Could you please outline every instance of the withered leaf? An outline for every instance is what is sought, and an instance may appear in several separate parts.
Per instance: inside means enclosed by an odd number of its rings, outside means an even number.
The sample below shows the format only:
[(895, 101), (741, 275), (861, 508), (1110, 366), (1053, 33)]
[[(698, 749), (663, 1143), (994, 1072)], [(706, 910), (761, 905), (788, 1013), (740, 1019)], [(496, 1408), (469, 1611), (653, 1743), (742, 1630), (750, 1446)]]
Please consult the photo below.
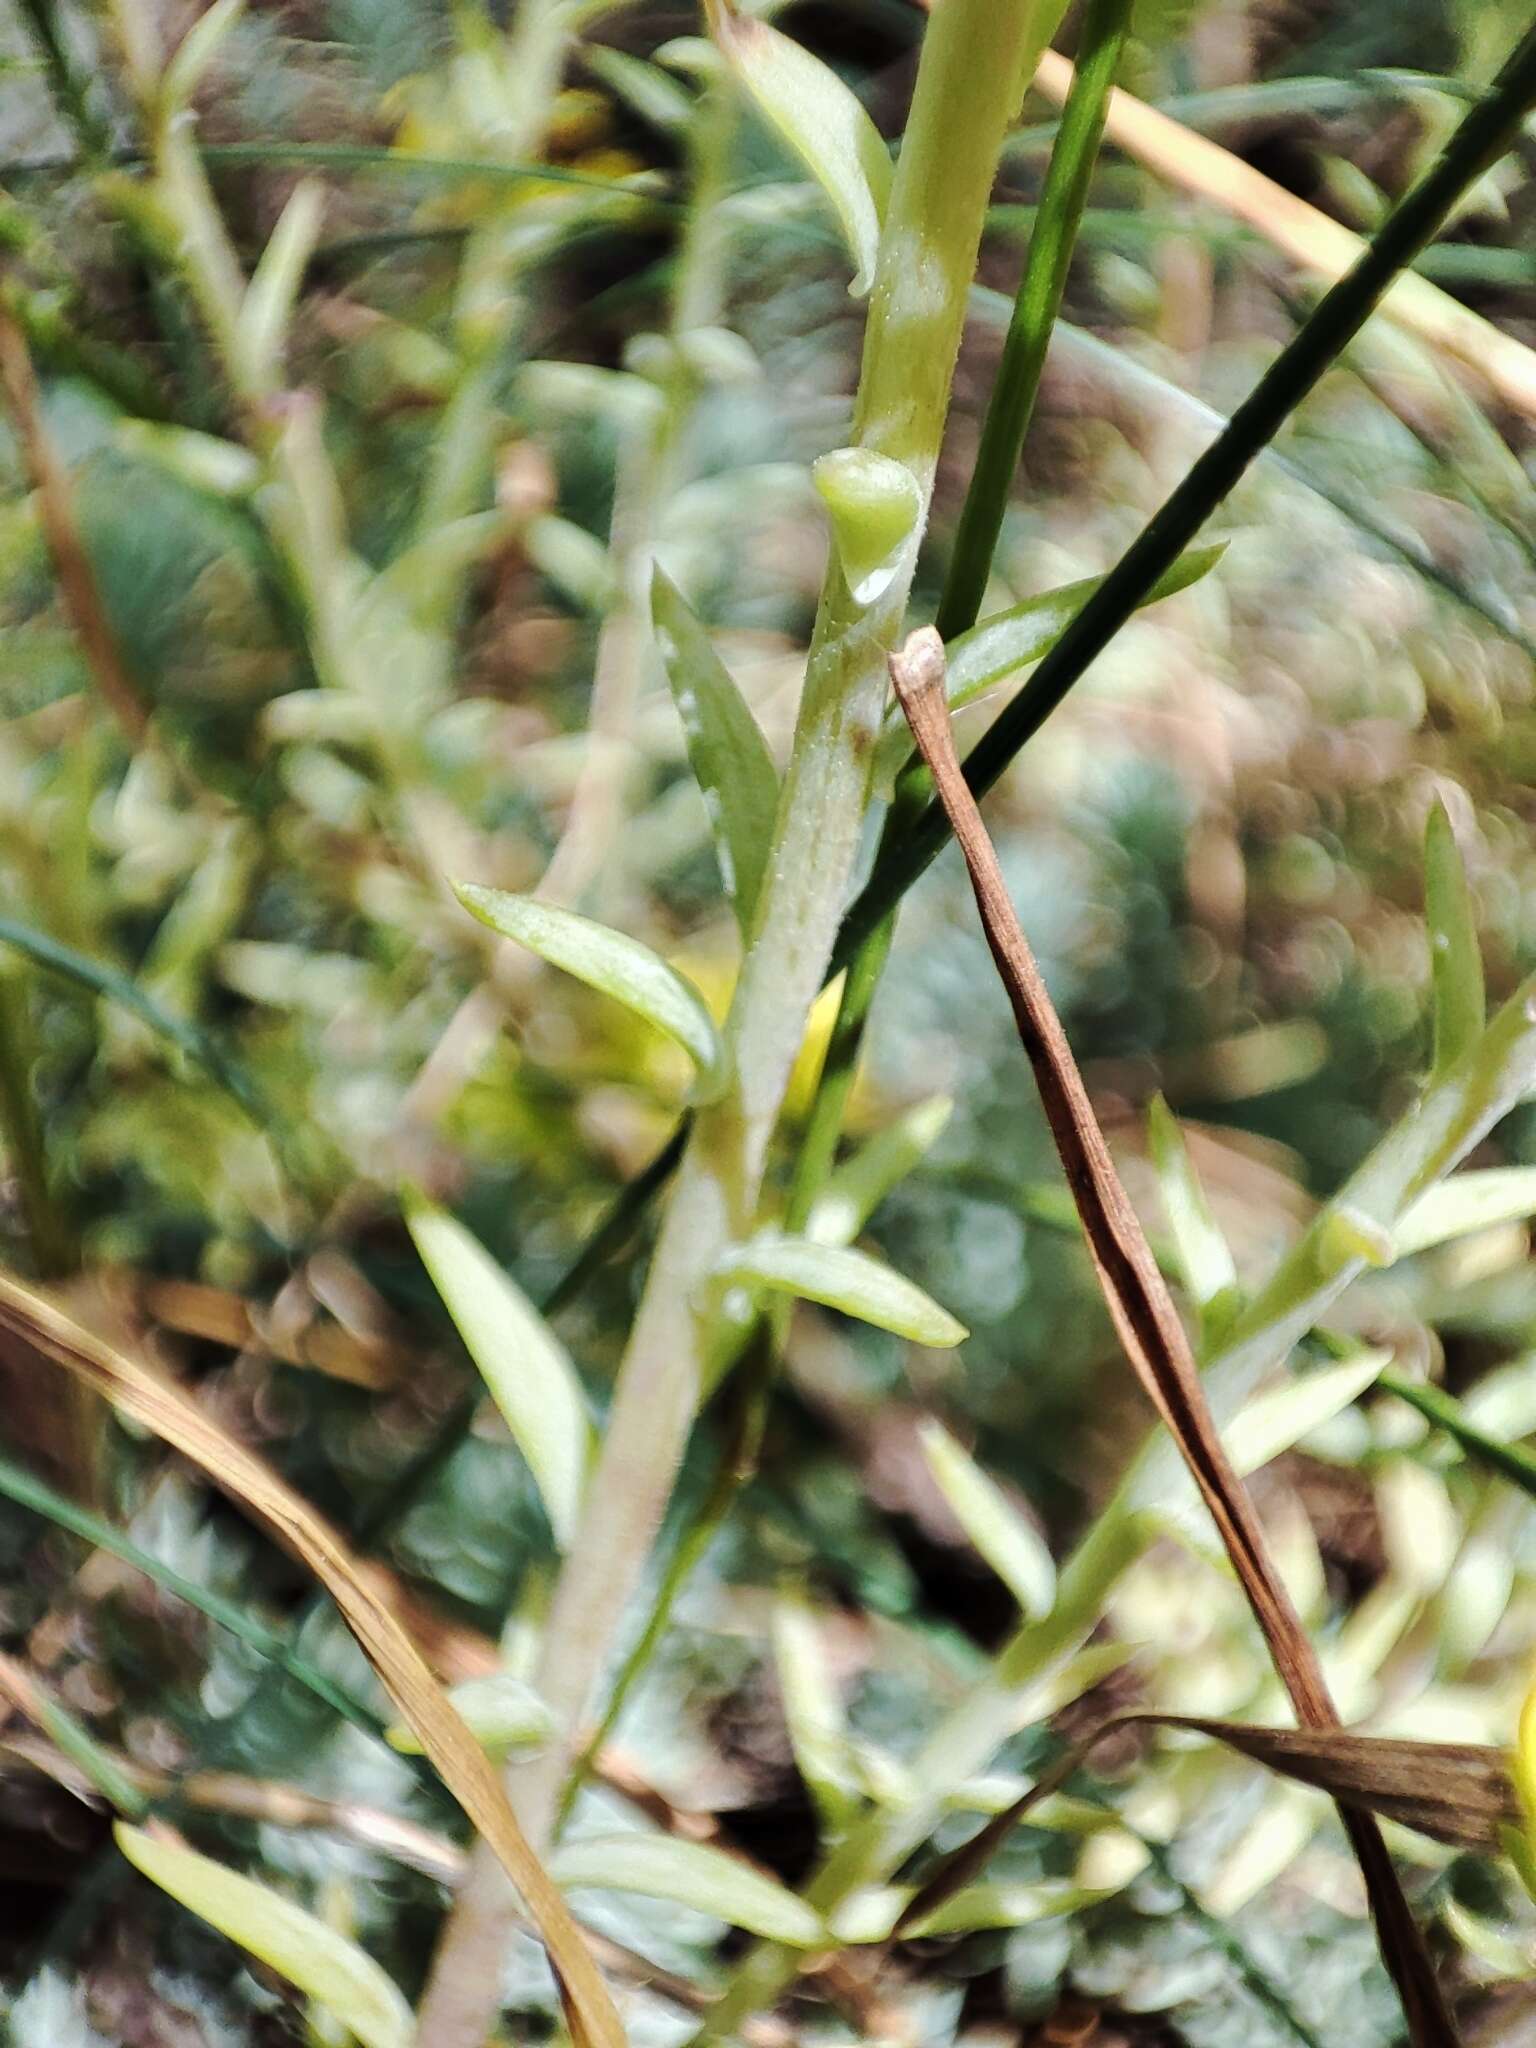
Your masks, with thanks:
[(1045, 1798), (1063, 1787), (1105, 1737), (1132, 1726), (1154, 1726), (1210, 1736), (1282, 1776), (1329, 1793), (1344, 1808), (1385, 1818), (1455, 1848), (1487, 1855), (1503, 1853), (1505, 1830), (1522, 1825), (1522, 1812), (1507, 1753), (1499, 1747), (1380, 1737), (1345, 1729), (1282, 1729), (1209, 1718), (1137, 1710), (1109, 1718), (1063, 1754), (1026, 1793), (940, 1862), (902, 1911), (896, 1933), (917, 1924), (977, 1876), (1015, 1827)]

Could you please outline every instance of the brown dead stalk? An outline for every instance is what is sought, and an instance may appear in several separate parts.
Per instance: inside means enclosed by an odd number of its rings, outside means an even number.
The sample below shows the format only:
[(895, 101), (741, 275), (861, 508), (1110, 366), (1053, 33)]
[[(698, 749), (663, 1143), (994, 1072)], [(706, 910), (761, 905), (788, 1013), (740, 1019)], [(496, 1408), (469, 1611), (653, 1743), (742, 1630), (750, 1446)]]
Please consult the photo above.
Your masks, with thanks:
[[(950, 727), (943, 642), (932, 628), (921, 628), (888, 663), (896, 692), (964, 855), (990, 951), (1007, 992), (1114, 1326), (1143, 1387), (1176, 1442), (1210, 1512), (1301, 1723), (1316, 1730), (1341, 1726), (1316, 1654), (1271, 1559), (1252, 1502), (1231, 1464), (1211, 1413), (1186, 1332), (1111, 1158), (1065, 1033), (1013, 908), (989, 835), (956, 754)], [(1455, 2048), (1457, 2035), (1375, 1820), (1345, 1805), (1341, 1816), (1364, 1877), (1385, 1961), (1397, 1983), (1415, 2048)]]

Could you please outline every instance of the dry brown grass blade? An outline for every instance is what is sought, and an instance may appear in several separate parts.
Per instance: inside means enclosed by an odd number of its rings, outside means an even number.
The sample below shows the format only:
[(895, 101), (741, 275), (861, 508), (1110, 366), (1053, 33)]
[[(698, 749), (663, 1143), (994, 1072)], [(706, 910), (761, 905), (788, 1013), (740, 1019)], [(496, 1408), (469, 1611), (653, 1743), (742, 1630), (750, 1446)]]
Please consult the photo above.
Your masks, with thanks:
[(210, 1285), (120, 1271), (106, 1276), (108, 1287), (118, 1287), (129, 1302), (154, 1321), (177, 1333), (243, 1351), (254, 1351), (373, 1391), (395, 1386), (411, 1363), (407, 1349), (385, 1337), (369, 1338), (312, 1315), (286, 1329), (277, 1318), (235, 1294)]
[(624, 2035), (615, 2007), (572, 1916), (526, 1840), (494, 1770), (436, 1681), (419, 1650), (330, 1526), (261, 1460), (203, 1415), (182, 1392), (73, 1321), (42, 1293), (0, 1274), (0, 1326), (93, 1388), (122, 1413), (183, 1454), (320, 1578), (438, 1773), (497, 1857), (528, 1908), (560, 1981), (570, 2030), (578, 2048), (623, 2048)]
[(1218, 1720), (1138, 1711), (1109, 1718), (1068, 1750), (1029, 1790), (942, 1861), (902, 1911), (895, 1933), (918, 1924), (979, 1874), (1015, 1827), (1046, 1797), (1063, 1788), (1104, 1738), (1132, 1726), (1154, 1726), (1208, 1735), (1286, 1777), (1321, 1789), (1349, 1808), (1382, 1816), (1453, 1847), (1481, 1854), (1501, 1854), (1505, 1828), (1521, 1824), (1521, 1809), (1505, 1752), (1493, 1747), (1378, 1738), (1347, 1731), (1276, 1729)]
[[(1116, 1170), (1065, 1034), (1009, 898), (989, 835), (961, 770), (950, 728), (943, 643), (933, 628), (922, 628), (889, 661), (895, 690), (965, 857), (988, 944), (1008, 994), (1111, 1318), (1139, 1379), (1182, 1453), (1223, 1541), (1300, 1721), (1311, 1728), (1338, 1729), (1339, 1720), (1312, 1645), (1269, 1556), (1252, 1503), (1231, 1465), (1209, 1409), (1188, 1337)], [(1415, 2048), (1455, 2048), (1457, 2036), (1379, 1831), (1368, 1817), (1344, 1807), (1341, 1814), (1367, 1885), (1384, 1958), (1398, 1986)]]
[[(1206, 199), (1247, 224), (1304, 269), (1331, 283), (1348, 273), (1367, 246), (1360, 236), (1292, 193), (1226, 149), (1117, 87), (1111, 91), (1105, 126), (1106, 139), (1178, 188)], [(1381, 298), (1381, 314), (1451, 356), (1526, 419), (1536, 418), (1536, 352), (1468, 308), (1426, 278), (1408, 273), (1397, 278)], [(1063, 104), (1071, 88), (1075, 68), (1065, 56), (1047, 50), (1037, 69), (1034, 84), (1056, 104)]]

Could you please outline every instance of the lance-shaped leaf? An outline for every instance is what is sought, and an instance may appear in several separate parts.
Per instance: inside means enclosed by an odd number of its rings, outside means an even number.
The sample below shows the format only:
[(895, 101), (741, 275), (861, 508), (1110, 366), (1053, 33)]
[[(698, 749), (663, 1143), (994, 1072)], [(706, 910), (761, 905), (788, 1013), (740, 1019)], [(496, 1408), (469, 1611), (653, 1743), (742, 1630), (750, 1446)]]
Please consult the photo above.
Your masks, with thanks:
[(674, 1837), (636, 1832), (587, 1838), (563, 1843), (550, 1855), (550, 1872), (562, 1889), (597, 1888), (624, 1891), (672, 1901), (761, 1936), (796, 1948), (811, 1949), (826, 1943), (826, 1924), (812, 1907), (770, 1877), (719, 1849)]
[(937, 1421), (926, 1420), (920, 1428), (919, 1441), (930, 1472), (973, 1547), (1009, 1589), (1025, 1615), (1039, 1618), (1051, 1612), (1055, 1600), (1056, 1574), (1050, 1551), (1036, 1530), (1016, 1511), (1000, 1488)]
[(214, 4), (201, 13), (178, 45), (165, 68), (159, 88), (166, 115), (179, 114), (194, 93), (227, 37), (245, 11), (246, 0), (214, 0)]
[(1235, 1294), (1237, 1275), (1230, 1249), (1212, 1213), (1178, 1124), (1161, 1095), (1156, 1095), (1149, 1108), (1148, 1130), (1151, 1158), (1158, 1175), (1179, 1276), (1191, 1299), (1204, 1315), (1224, 1297), (1231, 1302)]
[(1381, 1374), (1382, 1388), (1405, 1402), (1450, 1437), (1475, 1460), (1499, 1473), (1531, 1497), (1536, 1498), (1536, 1457), (1517, 1444), (1494, 1436), (1474, 1422), (1456, 1399), (1439, 1388), (1411, 1381), (1396, 1373)]
[(1437, 801), (1428, 813), (1425, 844), (1426, 910), (1431, 956), (1434, 1032), (1432, 1078), (1441, 1077), (1482, 1032), (1486, 1019), (1484, 978), (1473, 904), (1462, 859), (1447, 812)]
[(217, 436), (140, 419), (126, 418), (115, 423), (112, 437), (128, 455), (151, 461), (189, 487), (222, 498), (237, 499), (247, 496), (258, 487), (263, 475), (261, 461), (246, 448)]
[(861, 103), (833, 71), (803, 47), (759, 19), (739, 14), (728, 0), (707, 0), (706, 13), (718, 47), (762, 114), (819, 185), (833, 207), (856, 269), (850, 289), (856, 296), (868, 291), (873, 278), (879, 240), (893, 175), (890, 152)]
[(807, 1224), (807, 1235), (822, 1244), (845, 1245), (853, 1241), (888, 1194), (919, 1164), (942, 1133), (953, 1112), (953, 1097), (937, 1094), (915, 1104), (863, 1144), (833, 1170), (816, 1201)]
[[(497, 1671), (467, 1679), (449, 1690), (448, 1699), (486, 1752), (500, 1756), (541, 1746), (552, 1733), (554, 1722), (549, 1707), (529, 1685), (508, 1671)], [(403, 1755), (425, 1754), (418, 1733), (405, 1722), (394, 1722), (386, 1730), (386, 1740)]]
[(694, 101), (686, 89), (657, 64), (595, 42), (585, 42), (581, 45), (583, 66), (602, 81), (644, 121), (665, 135), (679, 135), (685, 132), (695, 114)]
[(554, 514), (543, 514), (529, 522), (522, 535), (522, 546), (532, 564), (576, 609), (600, 617), (612, 603), (617, 585), (609, 551), (600, 539), (574, 522)]
[(1393, 1355), (1388, 1350), (1366, 1350), (1336, 1365), (1314, 1371), (1254, 1398), (1226, 1427), (1222, 1434), (1234, 1469), (1242, 1477), (1262, 1468), (1339, 1414), (1379, 1379)]
[(828, 510), (837, 557), (851, 595), (860, 606), (872, 605), (892, 583), (912, 542), (923, 513), (923, 496), (916, 477), (903, 463), (861, 447), (843, 447), (824, 454), (812, 464), (812, 482)]
[(1344, 1808), (1385, 1818), (1449, 1845), (1485, 1855), (1504, 1852), (1509, 1831), (1520, 1826), (1520, 1801), (1507, 1752), (1495, 1747), (1381, 1738), (1341, 1728), (1274, 1729), (1227, 1721), (1148, 1712), (1113, 1716), (1062, 1755), (1022, 1796), (941, 1861), (914, 1894), (896, 1924), (898, 1934), (929, 1917), (972, 1882), (1022, 1819), (1075, 1775), (1101, 1740), (1128, 1727), (1154, 1726), (1212, 1737), (1282, 1776), (1324, 1790)]
[[(1063, 585), (988, 617), (947, 644), (946, 687), (951, 710), (961, 708), (1007, 680), (1021, 668), (1045, 656), (1104, 581), (1103, 577), (1091, 577)], [(1138, 610), (1189, 587), (1209, 573), (1226, 554), (1225, 542), (1188, 550), (1139, 602)], [(910, 733), (899, 709), (891, 709), (877, 747), (876, 772), (883, 785), (890, 782), (913, 750)]]
[(761, 730), (704, 628), (673, 583), (658, 566), (652, 580), (653, 621), (667, 679), (682, 722), (690, 764), (704, 800), (724, 884), (744, 935), (750, 925), (772, 843), (779, 799), (779, 778)]
[(800, 1592), (786, 1592), (775, 1604), (772, 1627), (776, 1672), (796, 1766), (820, 1814), (824, 1830), (833, 1838), (850, 1822), (859, 1805), (856, 1769), (841, 1699), (814, 1611)]
[(538, 1311), (474, 1236), (447, 1212), (418, 1196), (408, 1196), (402, 1206), (416, 1248), (537, 1483), (557, 1543), (563, 1551), (573, 1534), (587, 1474), (592, 1434), (582, 1389), (571, 1360)]
[(1391, 1230), (1396, 1256), (1408, 1256), (1471, 1233), (1536, 1215), (1536, 1167), (1482, 1168), (1459, 1174), (1427, 1190), (1405, 1210)]
[(307, 179), (298, 183), (278, 220), (252, 276), (239, 311), (234, 340), (242, 375), (257, 385), (267, 385), (277, 378), (297, 295), (319, 235), (324, 204), (323, 190), (317, 180)]
[(899, 1922), (903, 1933), (915, 1939), (1019, 1926), (1080, 1911), (1107, 1896), (1063, 1880), (1046, 1880), (1032, 1884), (990, 1884), (967, 1886), (915, 1919), (909, 1916), (912, 1888), (900, 1886), (873, 1887), (853, 1894), (832, 1916), (833, 1932), (840, 1941), (850, 1945), (880, 1943), (890, 1940)]
[(642, 942), (583, 916), (531, 898), (469, 883), (458, 883), (454, 889), (467, 910), (498, 934), (513, 940), (620, 1003), (681, 1045), (694, 1061), (704, 1091), (715, 1092), (721, 1080), (722, 1048), (713, 1020), (698, 990)]
[(881, 1261), (852, 1249), (766, 1234), (727, 1250), (712, 1269), (715, 1279), (728, 1286), (788, 1293), (816, 1301), (913, 1341), (938, 1348), (951, 1348), (967, 1336), (967, 1329), (918, 1286)]
[(279, 1974), (332, 2015), (367, 2048), (411, 2048), (415, 2019), (402, 1993), (380, 1965), (353, 1942), (286, 1897), (163, 1834), (119, 1822), (113, 1830), (119, 1847), (130, 1863), (177, 1902)]

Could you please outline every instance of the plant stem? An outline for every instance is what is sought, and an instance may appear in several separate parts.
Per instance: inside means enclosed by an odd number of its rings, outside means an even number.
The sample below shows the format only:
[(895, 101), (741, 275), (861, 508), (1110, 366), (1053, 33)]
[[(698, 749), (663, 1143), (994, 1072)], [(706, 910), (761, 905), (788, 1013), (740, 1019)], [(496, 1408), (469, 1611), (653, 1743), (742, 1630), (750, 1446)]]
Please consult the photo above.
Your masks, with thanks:
[[(513, 1774), (514, 1799), (535, 1840), (546, 1838), (617, 1625), (637, 1586), (678, 1471), (702, 1387), (696, 1294), (726, 1242), (752, 1229), (770, 1141), (811, 1005), (822, 981), (857, 848), (885, 687), (884, 652), (899, 636), (920, 533), (913, 532), (894, 580), (867, 609), (856, 605), (834, 561), (824, 588), (768, 874), (725, 1034), (731, 1079), (723, 1099), (698, 1113), (626, 1354), (578, 1533), (556, 1588), (537, 1682), (563, 1733), (547, 1755)], [(911, 469), (927, 506), (974, 265), (1000, 144), (1022, 79), (1048, 27), (1037, 6), (998, 7), (993, 0), (947, 0), (928, 27), (873, 288), (853, 440)], [(511, 1921), (509, 1891), (482, 1848), (441, 1945), (421, 2013), (421, 2039), (432, 2048), (479, 2048), (495, 2011), (498, 1971)]]
[[(978, 798), (994, 784), (1019, 748), (1023, 728), (1034, 729), (1107, 646), (1136, 602), (1168, 568), (1370, 316), (1391, 281), (1433, 237), (1465, 189), (1504, 154), (1536, 98), (1536, 32), (1535, 26), (1523, 37), (1488, 96), (1473, 107), (1431, 170), (1395, 208), (1354, 268), (1328, 294), (1232, 417), (1225, 432), (1200, 457), (1043, 662), (1032, 680), (1028, 706), (1019, 698), (1003, 712), (965, 761), (967, 781)], [(844, 921), (833, 963), (846, 965), (861, 942), (930, 863), (949, 837), (942, 807), (931, 802), (910, 833), (888, 852)]]
[[(1130, 0), (1092, 0), (1082, 32), (1083, 58), (1051, 157), (1042, 199), (989, 404), (936, 619), (936, 629), (946, 641), (971, 628), (979, 616), (1065, 284), (1130, 15)], [(849, 967), (797, 1167), (785, 1226), (791, 1231), (802, 1225), (833, 1162), (846, 1103), (858, 1064), (872, 999), (894, 938), (895, 907), (862, 941)], [(920, 761), (911, 760), (900, 777), (880, 841), (881, 857), (894, 849), (919, 814), (932, 786)]]

